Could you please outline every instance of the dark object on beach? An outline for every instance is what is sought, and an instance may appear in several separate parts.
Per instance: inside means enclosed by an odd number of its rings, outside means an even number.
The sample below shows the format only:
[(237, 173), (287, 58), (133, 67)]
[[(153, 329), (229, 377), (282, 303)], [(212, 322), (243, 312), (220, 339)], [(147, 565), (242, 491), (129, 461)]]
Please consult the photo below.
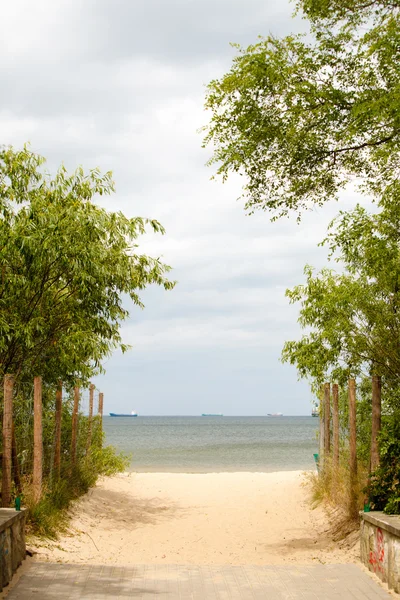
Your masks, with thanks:
[(317, 469), (317, 472), (319, 472), (319, 454), (317, 453), (315, 453), (313, 454)]

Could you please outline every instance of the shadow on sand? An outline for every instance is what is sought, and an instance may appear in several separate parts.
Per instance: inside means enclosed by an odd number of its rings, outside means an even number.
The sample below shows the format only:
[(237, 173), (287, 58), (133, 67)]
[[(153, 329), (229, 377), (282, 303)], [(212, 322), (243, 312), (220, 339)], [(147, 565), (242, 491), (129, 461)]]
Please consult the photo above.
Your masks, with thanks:
[[(118, 491), (105, 490), (97, 488), (88, 493), (88, 502), (85, 504), (84, 515), (97, 522), (106, 519), (110, 529), (122, 528), (123, 529), (128, 526), (135, 526), (151, 524), (155, 524), (161, 520), (175, 517), (179, 507), (176, 503), (169, 502), (162, 498), (136, 498), (132, 494), (128, 494)], [(77, 515), (82, 515), (81, 509), (77, 508)]]

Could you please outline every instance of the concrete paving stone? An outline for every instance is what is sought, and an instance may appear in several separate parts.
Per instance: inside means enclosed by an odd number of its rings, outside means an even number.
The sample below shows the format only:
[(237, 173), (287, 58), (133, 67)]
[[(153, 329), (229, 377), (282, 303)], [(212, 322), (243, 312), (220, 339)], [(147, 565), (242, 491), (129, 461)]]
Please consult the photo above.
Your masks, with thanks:
[(10, 592), (6, 600), (125, 600), (132, 598), (140, 600), (238, 600), (388, 600), (392, 597), (363, 570), (355, 565), (262, 566), (193, 566), (171, 565), (138, 565), (134, 567), (81, 565), (41, 563), (32, 563)]

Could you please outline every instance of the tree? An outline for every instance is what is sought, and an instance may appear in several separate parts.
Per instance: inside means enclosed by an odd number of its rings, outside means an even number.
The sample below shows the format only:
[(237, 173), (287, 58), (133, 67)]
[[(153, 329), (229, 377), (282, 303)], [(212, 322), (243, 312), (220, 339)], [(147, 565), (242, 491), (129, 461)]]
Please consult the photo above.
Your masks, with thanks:
[[(400, 88), (400, 0), (297, 0), (297, 8), (310, 22), (309, 36), (292, 35), (279, 39), (269, 35), (246, 49), (236, 46), (238, 52), (228, 73), (209, 84), (205, 104), (211, 115), (203, 145), (213, 144), (214, 152), (209, 162), (225, 180), (232, 172), (244, 176), (245, 207), (251, 213), (257, 209), (268, 211), (274, 219), (296, 211), (299, 220), (303, 211), (339, 197), (339, 191), (355, 180), (361, 191), (376, 200), (382, 213), (370, 216), (359, 206), (354, 212), (340, 214), (325, 241), (341, 263), (340, 273), (327, 268), (315, 275), (311, 267), (306, 267), (306, 284), (287, 291), (290, 301), (301, 303), (299, 323), (307, 332), (301, 339), (287, 342), (282, 353), (283, 360), (295, 364), (301, 377), (309, 377), (316, 391), (328, 377), (342, 383), (347, 379), (372, 373), (383, 375), (386, 417), (391, 425), (398, 423), (400, 388), (399, 304), (400, 274), (399, 240)], [(392, 469), (377, 475), (375, 494), (381, 508), (399, 511), (398, 480), (400, 460), (399, 445), (393, 432), (399, 430), (386, 424), (387, 441), (382, 464)], [(370, 397), (365, 378), (361, 383), (362, 400), (359, 405), (363, 457), (371, 438), (370, 425)]]
[[(377, 449), (374, 445), (375, 458), (373, 472), (364, 491), (375, 509), (398, 514), (400, 510), (399, 482), (400, 446), (398, 439), (400, 416), (400, 312), (400, 206), (397, 193), (382, 197), (382, 212), (372, 215), (358, 205), (354, 211), (340, 213), (332, 224), (325, 242), (340, 265), (341, 273), (325, 268), (319, 274), (306, 266), (306, 283), (286, 292), (291, 302), (301, 302), (299, 324), (308, 331), (301, 339), (287, 342), (283, 347), (282, 360), (296, 365), (299, 375), (310, 380), (316, 392), (324, 381), (336, 381), (346, 390), (348, 378), (358, 378), (357, 419), (357, 456), (368, 470), (372, 438), (376, 444), (379, 423), (371, 432), (371, 375), (381, 375), (383, 408), (382, 429), (379, 439), (380, 453), (376, 455)], [(341, 396), (341, 430), (346, 432), (348, 425), (347, 398)], [(329, 472), (327, 472), (326, 489), (329, 494)], [(396, 186), (391, 186), (390, 191), (394, 192)]]
[[(156, 232), (165, 233), (158, 221), (139, 218), (129, 219), (119, 212), (109, 212), (96, 204), (96, 196), (113, 193), (114, 188), (111, 173), (101, 174), (97, 168), (86, 173), (80, 168), (70, 175), (62, 165), (53, 178), (43, 170), (44, 159), (26, 148), (18, 151), (11, 148), (0, 149), (0, 378), (12, 372), (16, 380), (13, 415), (9, 414), (10, 433), (5, 438), (9, 448), (11, 442), (13, 465), (21, 464), (21, 479), (16, 477), (16, 493), (27, 489), (34, 459), (39, 466), (33, 483), (40, 484), (41, 476), (45, 479), (44, 494), (31, 499), (26, 494), (30, 523), (42, 534), (54, 535), (58, 520), (54, 515), (94, 484), (99, 474), (110, 474), (126, 467), (126, 459), (102, 443), (103, 435), (100, 419), (95, 418), (89, 453), (87, 441), (88, 420), (80, 414), (80, 435), (72, 425), (72, 390), (75, 385), (86, 386), (94, 375), (102, 370), (102, 362), (115, 348), (128, 349), (121, 338), (120, 327), (129, 314), (129, 303), (141, 307), (140, 291), (151, 284), (159, 284), (169, 291), (175, 284), (167, 278), (169, 267), (159, 260), (142, 254), (138, 248), (138, 238), (149, 228)], [(43, 381), (43, 396), (35, 407), (42, 424), (36, 419), (38, 447), (43, 449), (43, 456), (33, 455), (32, 380)], [(57, 403), (55, 395), (60, 380), (66, 389), (65, 400), (61, 405), (59, 388)], [(10, 501), (9, 471), (5, 480), (5, 504)], [(57, 411), (57, 432), (54, 436), (56, 407)], [(74, 439), (72, 461), (70, 455), (73, 435)], [(53, 462), (57, 471), (53, 477)], [(54, 462), (55, 445), (58, 451)]]
[(237, 45), (238, 53), (229, 72), (209, 84), (205, 104), (211, 115), (204, 143), (214, 145), (214, 153), (208, 164), (218, 164), (217, 172), (225, 179), (232, 171), (244, 175), (247, 182), (244, 188), (247, 209), (252, 212), (256, 209), (269, 210), (275, 219), (293, 210), (300, 214), (302, 210), (338, 197), (338, 191), (357, 177), (363, 191), (378, 198), (397, 180), (400, 154), (400, 72), (398, 65), (400, 51), (399, 2), (388, 0), (366, 2), (358, 0), (303, 0), (297, 4), (311, 22), (311, 41), (300, 35), (278, 39), (270, 35), (244, 50)]
[(111, 173), (101, 174), (96, 168), (85, 175), (81, 167), (70, 176), (62, 166), (53, 179), (43, 171), (44, 159), (25, 148), (20, 151), (7, 148), (0, 151), (0, 369), (2, 374), (10, 372), (22, 377), (40, 373), (47, 384), (56, 383), (58, 379), (72, 386), (77, 379), (84, 382), (101, 370), (101, 361), (116, 348), (127, 350), (120, 337), (120, 326), (129, 313), (123, 302), (123, 295), (127, 295), (135, 305), (143, 307), (139, 294), (146, 286), (155, 283), (169, 290), (175, 285), (165, 277), (170, 268), (159, 260), (137, 253), (137, 238), (145, 232), (146, 224), (156, 232), (165, 233), (158, 221), (139, 218), (130, 219), (119, 213), (106, 211), (93, 202), (97, 195), (110, 194), (114, 190)]
[[(297, 366), (300, 376), (308, 377), (319, 385), (329, 376), (341, 381), (364, 374), (379, 374), (383, 376), (387, 387), (396, 388), (400, 385), (400, 347), (398, 342), (400, 335), (400, 208), (394, 197), (390, 197), (380, 213), (372, 215), (359, 205), (351, 212), (341, 212), (331, 225), (330, 231), (324, 243), (329, 245), (332, 257), (336, 257), (343, 270), (341, 274), (325, 268), (316, 275), (310, 267), (306, 267), (306, 283), (286, 292), (291, 302), (301, 302), (299, 324), (309, 331), (300, 340), (287, 342), (283, 350), (283, 359)], [(397, 396), (392, 396), (392, 402), (399, 407)]]

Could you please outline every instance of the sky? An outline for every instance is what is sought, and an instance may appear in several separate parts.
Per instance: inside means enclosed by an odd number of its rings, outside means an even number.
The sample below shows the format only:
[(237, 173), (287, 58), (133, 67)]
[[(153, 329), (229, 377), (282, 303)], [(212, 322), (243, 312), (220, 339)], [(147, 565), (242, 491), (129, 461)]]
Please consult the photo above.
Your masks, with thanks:
[[(242, 181), (232, 176), (227, 183), (210, 179), (214, 171), (205, 165), (212, 149), (203, 150), (200, 129), (210, 118), (203, 109), (206, 83), (229, 70), (235, 51), (229, 43), (253, 44), (261, 34), (281, 36), (305, 30), (305, 22), (292, 16), (294, 5), (283, 0), (76, 0), (14, 0), (3, 5), (0, 32), (0, 142), (18, 147), (29, 141), (33, 150), (45, 156), (52, 172), (62, 162), (71, 170), (81, 164), (85, 169), (96, 167), (113, 171), (117, 193), (102, 204), (109, 210), (121, 210), (127, 215), (159, 219), (166, 229), (166, 236), (148, 234), (140, 240), (140, 251), (161, 258), (174, 268), (170, 276), (179, 282), (173, 292), (151, 287), (142, 294), (145, 310), (132, 307), (131, 315), (122, 328), (123, 340), (133, 347), (125, 356), (117, 352), (105, 363), (106, 375), (96, 378), (95, 385), (104, 392), (105, 413), (136, 410), (141, 415), (196, 415), (205, 412), (221, 412), (227, 415), (264, 415), (273, 411), (293, 415), (310, 414), (312, 397), (307, 383), (298, 381), (295, 368), (279, 362), (283, 342), (301, 336), (297, 321), (298, 307), (289, 305), (284, 290), (304, 281), (303, 270), (306, 263), (319, 268), (326, 263), (326, 252), (317, 246), (338, 209), (336, 202), (309, 213), (297, 225), (295, 216), (272, 223), (264, 212), (247, 217), (240, 197)], [(351, 207), (357, 198), (349, 191), (340, 199), (341, 208)]]

